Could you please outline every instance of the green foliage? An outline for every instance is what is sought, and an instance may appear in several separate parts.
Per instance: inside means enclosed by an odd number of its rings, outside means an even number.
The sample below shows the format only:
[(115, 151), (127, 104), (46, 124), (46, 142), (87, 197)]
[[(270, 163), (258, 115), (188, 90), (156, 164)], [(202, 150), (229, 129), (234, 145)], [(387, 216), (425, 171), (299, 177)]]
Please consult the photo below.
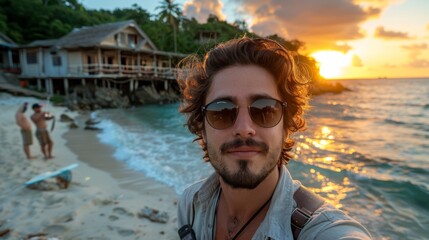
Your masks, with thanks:
[(51, 102), (55, 105), (60, 105), (64, 103), (65, 102), (65, 98), (63, 96), (59, 95), (53, 95), (50, 99)]

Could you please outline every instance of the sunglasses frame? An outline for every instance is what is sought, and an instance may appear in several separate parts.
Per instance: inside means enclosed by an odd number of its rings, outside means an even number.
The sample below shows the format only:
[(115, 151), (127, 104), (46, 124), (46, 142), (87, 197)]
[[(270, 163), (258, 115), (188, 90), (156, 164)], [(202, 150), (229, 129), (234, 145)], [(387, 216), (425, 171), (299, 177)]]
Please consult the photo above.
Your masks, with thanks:
[[(258, 126), (264, 128), (271, 128), (277, 126), (278, 124), (281, 120), (284, 115), (284, 110), (287, 106), (287, 102), (283, 102), (274, 98), (261, 98), (254, 100), (251, 104), (247, 106), (248, 112), (249, 115), (253, 123), (254, 123)], [(240, 107), (236, 105), (236, 104), (229, 100), (216, 100), (207, 104), (201, 108), (204, 117), (207, 121), (209, 125), (215, 129), (219, 130), (223, 130), (229, 128), (234, 125), (238, 115)], [(280, 103), (282, 109), (280, 118), (276, 124), (270, 127), (266, 127), (262, 126), (255, 121), (254, 120), (250, 111), (251, 105), (258, 100), (274, 100), (276, 103)], [(238, 109), (236, 116), (234, 117), (234, 121), (231, 126), (228, 126), (224, 128), (218, 128), (214, 126), (210, 122), (207, 118), (206, 111), (208, 106), (219, 101), (223, 101), (232, 103), (235, 107), (233, 108)]]

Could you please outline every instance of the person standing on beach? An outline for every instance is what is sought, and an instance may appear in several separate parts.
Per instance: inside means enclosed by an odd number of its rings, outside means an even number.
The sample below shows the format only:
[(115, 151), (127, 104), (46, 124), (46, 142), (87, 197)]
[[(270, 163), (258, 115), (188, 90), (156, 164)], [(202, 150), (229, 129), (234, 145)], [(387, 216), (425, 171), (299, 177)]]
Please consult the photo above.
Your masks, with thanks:
[(34, 112), (34, 113), (31, 117), (32, 120), (35, 124), (37, 128), (36, 129), (36, 136), (40, 144), (41, 148), (41, 150), (45, 158), (45, 160), (51, 159), (54, 157), (52, 155), (53, 141), (52, 141), (48, 131), (47, 128), (46, 120), (54, 119), (52, 118), (54, 117), (47, 112), (44, 112), (41, 110), (42, 106), (36, 103), (31, 106)]
[(35, 158), (31, 156), (30, 149), (31, 144), (32, 146), (33, 141), (31, 127), (31, 125), (29, 121), (25, 115), (25, 113), (27, 109), (28, 103), (26, 102), (22, 105), (21, 105), (17, 111), (15, 116), (17, 125), (20, 127), (23, 140), (23, 149), (27, 159), (30, 160)]
[(293, 180), (286, 166), (292, 156), (290, 152), (294, 144), (291, 134), (299, 130), (303, 130), (306, 124), (303, 115), (308, 106), (308, 82), (298, 70), (292, 54), (276, 42), (266, 39), (245, 38), (235, 39), (219, 45), (206, 54), (203, 63), (194, 56), (186, 59), (179, 64), (178, 82), (181, 88), (183, 99), (180, 111), (187, 116), (187, 127), (195, 136), (205, 154), (204, 159), (210, 163), (216, 172), (205, 180), (194, 184), (187, 188), (182, 195), (178, 207), (178, 225), (180, 239), (277, 239), (303, 239), (371, 239), (369, 232), (359, 223), (301, 185), (299, 181)]

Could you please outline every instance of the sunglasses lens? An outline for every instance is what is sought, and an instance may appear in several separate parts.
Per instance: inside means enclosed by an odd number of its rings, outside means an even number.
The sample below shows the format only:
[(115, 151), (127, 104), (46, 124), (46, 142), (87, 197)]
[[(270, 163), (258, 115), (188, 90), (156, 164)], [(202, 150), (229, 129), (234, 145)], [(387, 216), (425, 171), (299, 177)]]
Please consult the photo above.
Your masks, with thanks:
[(283, 108), (282, 103), (274, 99), (259, 99), (252, 103), (249, 109), (250, 116), (255, 123), (262, 127), (268, 128), (276, 126), (280, 121), (282, 117), (283, 112)]
[(237, 114), (238, 109), (237, 108), (233, 103), (226, 101), (216, 101), (218, 102), (213, 102), (206, 106), (205, 111), (205, 115), (208, 122), (213, 128), (218, 129), (225, 129), (232, 126), (234, 124)]

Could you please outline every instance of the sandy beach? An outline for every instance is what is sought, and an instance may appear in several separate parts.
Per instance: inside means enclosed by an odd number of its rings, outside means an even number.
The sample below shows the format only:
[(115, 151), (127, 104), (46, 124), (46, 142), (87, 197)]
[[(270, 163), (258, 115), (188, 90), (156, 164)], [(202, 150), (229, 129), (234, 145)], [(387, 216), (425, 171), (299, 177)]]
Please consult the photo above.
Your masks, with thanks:
[[(43, 234), (52, 239), (177, 239), (176, 212), (178, 196), (173, 189), (146, 177), (141, 173), (130, 170), (123, 164), (112, 157), (113, 151), (110, 147), (100, 143), (96, 137), (97, 131), (84, 130), (84, 122), (89, 118), (89, 114), (70, 112), (62, 107), (54, 107), (49, 104), (45, 105), (44, 109), (52, 113), (57, 119), (55, 128), (51, 135), (54, 142), (53, 160), (44, 161), (35, 136), (31, 148), (31, 152), (37, 158), (30, 161), (25, 159), (19, 127), (15, 123), (15, 114), (20, 104), (26, 101), (31, 104), (36, 102), (46, 104), (45, 102), (37, 99), (13, 96), (5, 93), (0, 93), (1, 124), (0, 129), (0, 143), (2, 147), (0, 151), (0, 232), (7, 233), (1, 239), (24, 239), (31, 235)], [(72, 171), (73, 177), (70, 187), (66, 189), (48, 191), (34, 190), (22, 186), (28, 179), (43, 173), (56, 170), (75, 163), (80, 165)], [(139, 213), (146, 207), (168, 213), (168, 223), (159, 223), (151, 221)], [(59, 122), (59, 116), (64, 113), (73, 118), (80, 128), (75, 129), (69, 129), (69, 122)], [(26, 113), (27, 118), (33, 113), (30, 108)]]

